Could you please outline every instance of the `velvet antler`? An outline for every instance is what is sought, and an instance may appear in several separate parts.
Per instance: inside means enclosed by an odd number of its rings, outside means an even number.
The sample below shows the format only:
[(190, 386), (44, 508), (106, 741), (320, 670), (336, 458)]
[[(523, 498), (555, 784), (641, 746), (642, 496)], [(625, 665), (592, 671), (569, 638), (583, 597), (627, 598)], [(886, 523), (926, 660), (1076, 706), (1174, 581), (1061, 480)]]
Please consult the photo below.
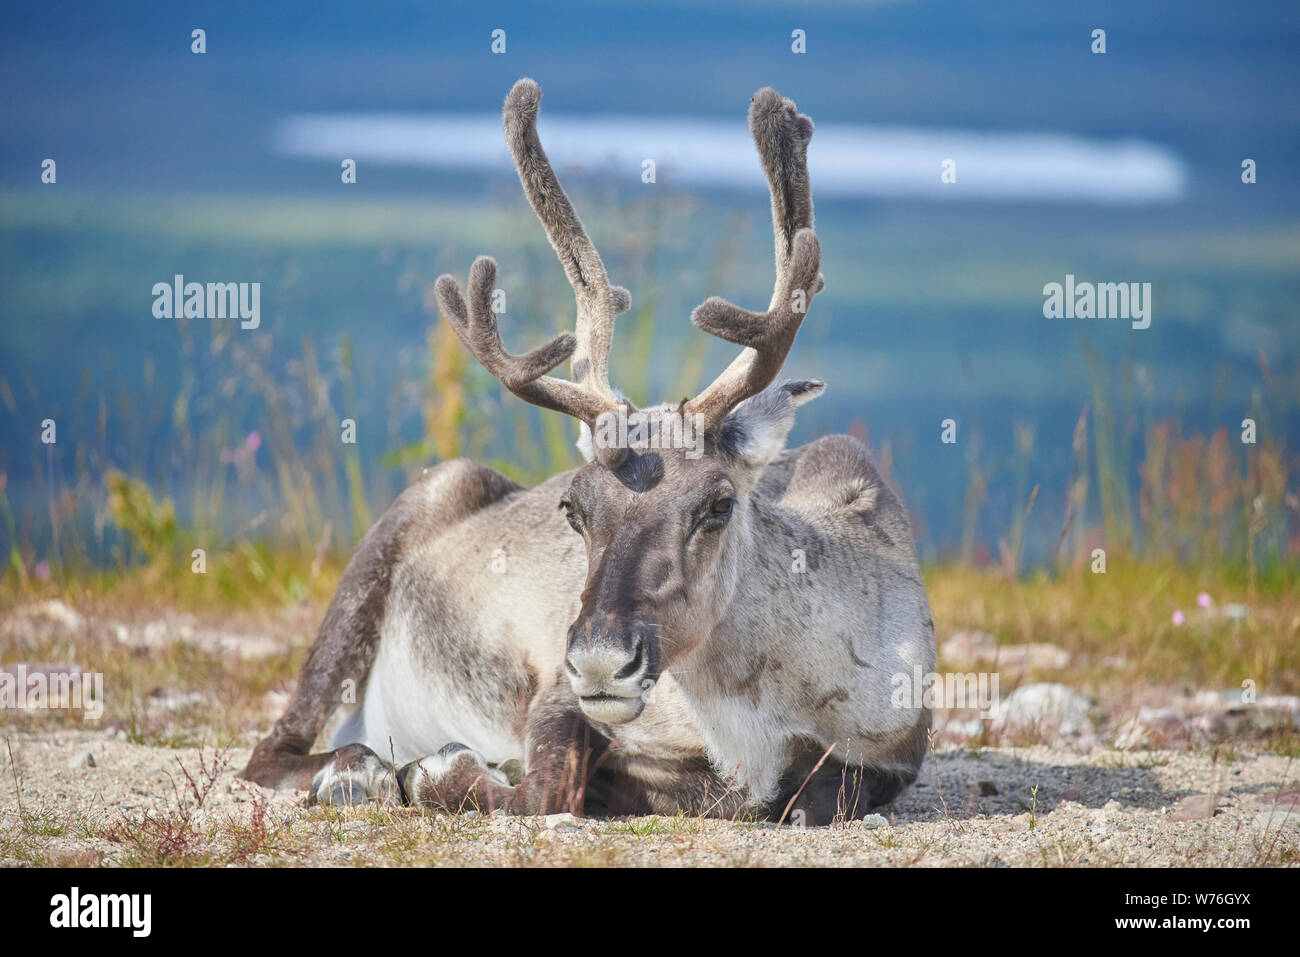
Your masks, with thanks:
[(695, 308), (690, 319), (700, 330), (746, 348), (711, 385), (687, 403), (685, 410), (703, 415), (708, 429), (716, 428), (737, 404), (767, 387), (779, 373), (813, 297), (825, 286), (819, 270), (820, 247), (813, 229), (813, 207), (805, 153), (814, 128), (810, 118), (798, 113), (794, 103), (767, 87), (754, 94), (749, 111), (749, 124), (770, 188), (775, 241), (776, 284), (767, 312), (754, 313), (714, 296)]
[[(503, 111), (503, 129), (525, 194), (543, 226), (573, 288), (577, 307), (575, 333), (563, 333), (530, 352), (519, 356), (505, 351), (491, 303), (497, 264), (489, 257), (478, 257), (470, 269), (468, 310), (454, 277), (442, 275), (435, 284), (435, 294), (442, 312), (470, 352), (514, 394), (535, 405), (569, 414), (594, 428), (599, 415), (631, 404), (615, 394), (609, 383), (607, 364), (615, 316), (631, 307), (628, 290), (610, 285), (604, 265), (558, 181), (535, 130), (542, 91), (532, 79), (520, 79), (507, 96)], [(615, 468), (626, 454), (625, 448), (596, 449), (602, 464)], [(567, 359), (571, 359), (571, 382), (545, 375)]]

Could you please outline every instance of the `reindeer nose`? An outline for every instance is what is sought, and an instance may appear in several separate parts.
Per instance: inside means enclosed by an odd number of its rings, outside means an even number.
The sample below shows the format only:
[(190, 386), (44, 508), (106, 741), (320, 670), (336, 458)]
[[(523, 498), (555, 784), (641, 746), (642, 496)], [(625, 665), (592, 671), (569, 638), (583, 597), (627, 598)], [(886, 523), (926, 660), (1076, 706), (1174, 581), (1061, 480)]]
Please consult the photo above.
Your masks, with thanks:
[(636, 676), (644, 667), (644, 640), (638, 636), (634, 640), (632, 649), (603, 644), (592, 647), (577, 648), (569, 652), (565, 660), (566, 669), (571, 678), (581, 682), (591, 688), (591, 693), (607, 693), (610, 686)]
[[(641, 624), (630, 627), (612, 627), (599, 630), (587, 641), (571, 641), (565, 660), (565, 667), (574, 690), (580, 697), (608, 696), (623, 697), (638, 697), (641, 692), (641, 682), (653, 668), (655, 655), (650, 640), (654, 633)], [(586, 637), (584, 628), (579, 635)]]

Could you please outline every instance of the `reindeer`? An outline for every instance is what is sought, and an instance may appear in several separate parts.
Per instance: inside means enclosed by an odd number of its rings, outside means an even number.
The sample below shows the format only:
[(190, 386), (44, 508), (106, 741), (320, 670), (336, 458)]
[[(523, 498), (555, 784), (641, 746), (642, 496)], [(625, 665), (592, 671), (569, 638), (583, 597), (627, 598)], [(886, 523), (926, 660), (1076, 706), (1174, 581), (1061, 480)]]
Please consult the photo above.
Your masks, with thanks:
[[(742, 348), (738, 357), (695, 398), (640, 411), (610, 386), (607, 364), (615, 316), (631, 307), (628, 291), (613, 284), (542, 149), (535, 127), (542, 93), (532, 79), (521, 79), (506, 98), (502, 125), (523, 187), (576, 294), (576, 328), (523, 355), (506, 352), (491, 305), (497, 264), (482, 256), (470, 268), (467, 300), (451, 275), (435, 283), (436, 302), (468, 351), (509, 390), (524, 401), (577, 418), (586, 465), (527, 489), (479, 463), (455, 459), (425, 470), (364, 537), (338, 585), (288, 710), (256, 748), (242, 777), (264, 785), (307, 789), (309, 803), (395, 802), (452, 811), (469, 806), (513, 813), (748, 815), (818, 824), (860, 815), (889, 802), (913, 780), (924, 757), (932, 715), (921, 701), (898, 701), (896, 676), (934, 670), (933, 626), (907, 514), (855, 439), (839, 434), (785, 451), (797, 407), (823, 393), (822, 380), (776, 380), (810, 302), (823, 287), (806, 158), (813, 122), (769, 87), (752, 97), (748, 122), (770, 187), (777, 277), (769, 309), (760, 314), (712, 297), (691, 313), (693, 325)], [(666, 447), (631, 428), (622, 446), (608, 440), (611, 415), (699, 424), (703, 441), (697, 451)], [(339, 725), (327, 752), (310, 750), (349, 687), (362, 689), (361, 701)], [(569, 359), (570, 380), (547, 374)]]

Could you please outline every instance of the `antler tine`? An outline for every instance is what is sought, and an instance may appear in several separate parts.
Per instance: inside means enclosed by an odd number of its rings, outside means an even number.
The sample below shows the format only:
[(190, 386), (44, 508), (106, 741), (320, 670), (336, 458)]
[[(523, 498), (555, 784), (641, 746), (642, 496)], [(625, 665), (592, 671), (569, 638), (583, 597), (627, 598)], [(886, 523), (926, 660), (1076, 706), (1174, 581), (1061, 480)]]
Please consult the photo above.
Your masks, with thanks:
[(574, 354), (577, 343), (573, 333), (561, 333), (543, 345), (523, 355), (515, 355), (506, 351), (500, 337), (497, 316), (492, 312), (491, 300), (496, 278), (496, 262), (486, 255), (475, 260), (470, 270), (468, 311), (455, 278), (445, 274), (435, 282), (434, 293), (441, 311), (465, 346), (483, 366), (514, 394), (535, 405), (572, 415), (590, 424), (609, 406), (602, 398), (569, 382), (544, 375)]
[(811, 118), (798, 113), (794, 103), (769, 87), (758, 91), (750, 102), (749, 125), (770, 187), (775, 246), (776, 281), (767, 313), (753, 313), (715, 296), (694, 309), (691, 320), (698, 329), (746, 348), (710, 386), (688, 403), (688, 410), (703, 414), (708, 428), (716, 428), (739, 402), (763, 390), (775, 379), (792, 345), (812, 298), (825, 286), (819, 270), (820, 248), (813, 229), (813, 207), (805, 153), (814, 128)]
[(543, 149), (536, 128), (541, 96), (537, 82), (525, 77), (514, 85), (503, 106), (503, 128), (525, 194), (542, 224), (573, 288), (577, 305), (576, 332), (577, 345), (572, 358), (571, 371), (574, 383), (587, 387), (614, 406), (623, 401), (615, 397), (608, 380), (607, 360), (611, 342), (614, 316), (630, 307), (630, 295), (622, 287), (611, 287), (602, 262), (558, 180)]

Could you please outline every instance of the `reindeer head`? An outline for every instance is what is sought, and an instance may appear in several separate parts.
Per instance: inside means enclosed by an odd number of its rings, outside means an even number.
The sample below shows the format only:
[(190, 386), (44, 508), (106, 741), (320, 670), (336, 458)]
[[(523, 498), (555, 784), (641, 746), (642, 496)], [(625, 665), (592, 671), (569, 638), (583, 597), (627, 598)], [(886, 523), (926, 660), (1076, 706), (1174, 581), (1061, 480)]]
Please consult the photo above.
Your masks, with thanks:
[[(681, 660), (704, 640), (727, 609), (748, 559), (759, 517), (751, 495), (765, 467), (782, 451), (798, 405), (824, 391), (820, 379), (774, 383), (811, 300), (823, 288), (805, 158), (813, 123), (769, 87), (754, 94), (748, 120), (770, 186), (776, 250), (776, 284), (768, 311), (754, 314), (715, 296), (697, 307), (690, 318), (699, 329), (742, 347), (742, 352), (712, 384), (693, 399), (640, 411), (611, 388), (606, 368), (615, 316), (631, 307), (628, 291), (610, 284), (602, 262), (555, 176), (535, 131), (541, 94), (536, 82), (522, 78), (504, 101), (504, 130), (524, 191), (543, 225), (573, 287), (577, 305), (576, 328), (524, 355), (505, 351), (491, 306), (497, 264), (484, 256), (470, 267), (468, 308), (453, 277), (440, 276), (434, 288), (440, 309), (474, 357), (514, 394), (535, 405), (573, 415), (583, 426), (579, 445), (588, 459), (557, 504), (587, 547), (588, 573), (579, 615), (568, 631), (565, 667), (586, 716), (603, 723), (621, 723), (637, 717), (662, 670)], [(571, 381), (546, 375), (566, 359), (571, 360)]]

